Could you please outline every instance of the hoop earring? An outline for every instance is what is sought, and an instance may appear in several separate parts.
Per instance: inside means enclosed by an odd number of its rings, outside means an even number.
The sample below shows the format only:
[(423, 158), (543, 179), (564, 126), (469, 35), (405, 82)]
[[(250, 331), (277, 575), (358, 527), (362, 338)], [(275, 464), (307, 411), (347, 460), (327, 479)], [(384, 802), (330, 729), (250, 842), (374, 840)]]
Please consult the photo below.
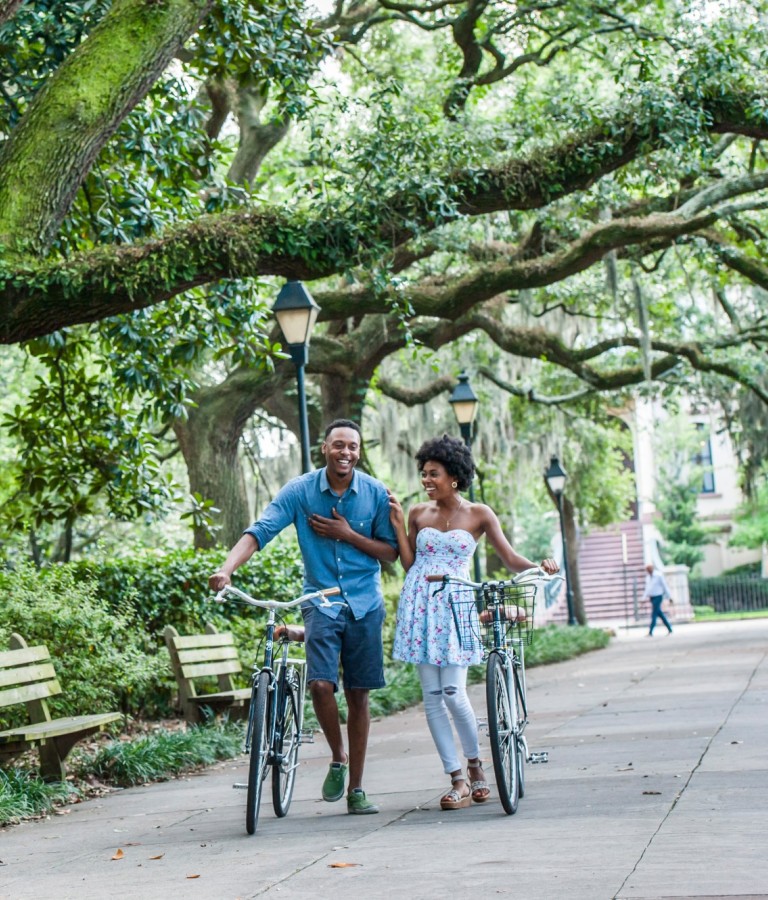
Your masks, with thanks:
[(453, 481), (451, 486), (455, 489), (458, 487), (458, 483), (455, 481)]

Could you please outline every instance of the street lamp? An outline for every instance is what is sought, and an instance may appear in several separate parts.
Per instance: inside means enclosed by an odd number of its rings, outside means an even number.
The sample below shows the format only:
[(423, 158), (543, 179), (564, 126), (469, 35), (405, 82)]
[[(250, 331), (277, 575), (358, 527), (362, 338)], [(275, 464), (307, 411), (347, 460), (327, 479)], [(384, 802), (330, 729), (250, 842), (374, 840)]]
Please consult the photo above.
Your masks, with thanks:
[(321, 309), (301, 281), (287, 281), (280, 291), (273, 308), (276, 317), (292, 360), (296, 367), (297, 377), (302, 468), (303, 474), (311, 470), (307, 408), (304, 378), (304, 369), (308, 360), (308, 347), (312, 330)]
[(567, 474), (560, 464), (556, 455), (552, 455), (548, 469), (543, 474), (550, 491), (556, 499), (558, 508), (563, 554), (563, 566), (566, 583), (566, 592), (568, 619), (568, 624), (573, 625), (577, 624), (574, 612), (573, 595), (568, 562), (568, 554), (563, 513), (563, 501), (564, 489), (567, 478)]
[[(458, 382), (451, 394), (449, 401), (452, 406), (463, 439), (467, 447), (471, 452), (472, 438), (472, 426), (479, 403), (478, 399), (469, 383), (468, 375), (463, 372), (458, 376)], [(476, 549), (473, 560), (474, 581), (481, 582), (481, 573), (479, 553)], [(474, 503), (474, 493), (473, 482), (469, 483), (469, 501)]]

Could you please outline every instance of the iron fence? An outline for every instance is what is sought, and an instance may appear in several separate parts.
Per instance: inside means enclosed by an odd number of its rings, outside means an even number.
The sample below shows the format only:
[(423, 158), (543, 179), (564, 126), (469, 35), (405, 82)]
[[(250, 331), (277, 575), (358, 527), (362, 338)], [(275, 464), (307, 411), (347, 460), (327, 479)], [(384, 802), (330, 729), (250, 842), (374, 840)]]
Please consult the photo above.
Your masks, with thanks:
[(734, 577), (702, 578), (689, 580), (689, 587), (691, 604), (695, 606), (709, 606), (720, 612), (752, 611), (768, 609), (768, 580), (759, 577), (738, 576)]

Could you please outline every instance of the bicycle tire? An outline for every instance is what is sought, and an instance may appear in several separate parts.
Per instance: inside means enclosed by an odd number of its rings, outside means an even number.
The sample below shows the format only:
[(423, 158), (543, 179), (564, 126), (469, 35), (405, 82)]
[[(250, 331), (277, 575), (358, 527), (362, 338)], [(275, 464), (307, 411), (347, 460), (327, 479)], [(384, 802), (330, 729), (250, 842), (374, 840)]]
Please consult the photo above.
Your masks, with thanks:
[(300, 730), (298, 686), (295, 677), (288, 674), (284, 668), (278, 691), (278, 700), (275, 736), (275, 758), (272, 770), (272, 794), (273, 806), (276, 816), (283, 817), (287, 815), (291, 802), (295, 781), (301, 735)]
[(267, 727), (268, 698), (270, 683), (269, 672), (263, 671), (258, 675), (252, 694), (248, 729), (250, 737), (249, 772), (246, 802), (246, 830), (249, 835), (253, 834), (257, 828), (262, 788), (267, 766), (269, 751)]
[(519, 770), (518, 763), (519, 751), (517, 735), (517, 698), (514, 692), (510, 693), (507, 672), (502, 656), (497, 652), (491, 652), (487, 666), (486, 690), (489, 736), (497, 788), (502, 807), (509, 816), (517, 811), (519, 796)]
[[(518, 790), (519, 798), (523, 798), (525, 794), (525, 779), (526, 745), (520, 736), (517, 740), (518, 751), (517, 758), (518, 782), (519, 785)], [(526, 705), (522, 687), (522, 681), (519, 669), (515, 665), (514, 670), (514, 684), (515, 688), (518, 723), (520, 718), (525, 719)], [(520, 728), (517, 733), (520, 734)]]

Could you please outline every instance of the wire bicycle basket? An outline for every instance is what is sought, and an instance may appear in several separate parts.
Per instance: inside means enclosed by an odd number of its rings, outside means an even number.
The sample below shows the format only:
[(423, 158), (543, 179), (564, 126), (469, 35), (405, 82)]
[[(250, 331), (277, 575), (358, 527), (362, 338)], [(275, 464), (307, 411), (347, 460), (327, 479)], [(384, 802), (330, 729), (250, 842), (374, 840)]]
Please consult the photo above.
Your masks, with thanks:
[(480, 589), (459, 589), (452, 586), (449, 601), (454, 623), (461, 647), (465, 650), (489, 650), (496, 646), (494, 634), (494, 621), (498, 615), (499, 626), (503, 631), (504, 642), (521, 641), (529, 645), (532, 640), (537, 585), (533, 583), (516, 585), (509, 583), (496, 583)]

